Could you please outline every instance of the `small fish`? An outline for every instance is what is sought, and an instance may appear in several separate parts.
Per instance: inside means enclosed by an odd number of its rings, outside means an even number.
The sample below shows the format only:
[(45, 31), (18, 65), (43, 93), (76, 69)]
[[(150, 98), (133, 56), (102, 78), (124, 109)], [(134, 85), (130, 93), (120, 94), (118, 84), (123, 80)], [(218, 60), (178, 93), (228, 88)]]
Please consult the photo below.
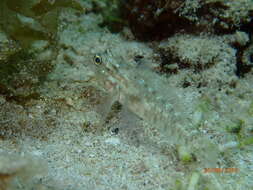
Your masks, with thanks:
[[(176, 106), (177, 110), (182, 110), (181, 114), (183, 115), (183, 105), (180, 104), (180, 99), (176, 93), (175, 89), (164, 81), (159, 75), (152, 71), (148, 69), (140, 68), (133, 64), (124, 60), (121, 56), (114, 56), (110, 50), (108, 50), (101, 54), (94, 56), (94, 64), (96, 64), (98, 69), (97, 74), (99, 75), (103, 75), (104, 81), (108, 84), (102, 87), (109, 91), (113, 94), (118, 94), (118, 101), (123, 105), (129, 107), (127, 108), (144, 120), (152, 126), (158, 128), (162, 131), (172, 132), (171, 135), (175, 135), (172, 129), (176, 129), (175, 123), (180, 121), (182, 123), (182, 118), (180, 117), (180, 113), (176, 113), (173, 108)], [(165, 135), (169, 135), (168, 133)]]
[[(149, 61), (154, 53), (143, 44), (134, 42), (124, 42), (124, 46), (120, 43), (123, 43), (121, 39), (115, 35), (106, 34), (93, 34), (87, 37), (88, 41), (83, 41), (82, 48), (79, 45), (75, 50), (79, 56), (82, 56), (88, 69), (92, 70), (94, 75), (92, 83), (97, 87), (101, 88), (108, 93), (113, 101), (117, 101), (133, 113), (146, 122), (149, 126), (147, 131), (151, 131), (154, 129), (159, 133), (155, 134), (147, 134), (156, 147), (164, 146), (168, 147), (188, 146), (191, 150), (198, 151), (199, 160), (201, 160), (205, 163), (209, 163), (207, 151), (212, 147), (212, 143), (208, 137), (198, 131), (193, 133), (191, 120), (193, 108), (185, 98), (180, 89), (173, 87), (170, 83), (169, 79), (162, 76), (153, 71)], [(142, 55), (142, 65), (136, 63), (135, 59), (135, 55)], [(97, 48), (91, 48), (95, 46)]]

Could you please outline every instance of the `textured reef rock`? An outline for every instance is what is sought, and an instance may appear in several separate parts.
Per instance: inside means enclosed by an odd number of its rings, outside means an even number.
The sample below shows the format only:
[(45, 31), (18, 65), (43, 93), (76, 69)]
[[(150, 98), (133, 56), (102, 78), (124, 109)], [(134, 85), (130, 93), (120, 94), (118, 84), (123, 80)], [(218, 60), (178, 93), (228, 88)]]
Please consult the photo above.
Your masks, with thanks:
[[(240, 47), (238, 48), (237, 57), (237, 70), (236, 74), (240, 77), (244, 77), (246, 73), (252, 72), (253, 64), (253, 46), (252, 35), (253, 35), (252, 33), (250, 39), (252, 40), (245, 45), (246, 46)], [(252, 25), (251, 28), (253, 27)]]
[[(62, 11), (58, 19), (58, 11), (65, 7), (79, 9), (72, 0), (2, 0), (0, 5), (6, 8), (1, 14), (6, 13), (6, 19), (0, 19), (0, 26), (9, 36), (0, 33), (0, 190), (31, 189), (41, 190), (54, 189), (157, 189), (175, 190), (212, 189), (218, 190), (251, 189), (253, 185), (252, 177), (253, 111), (253, 76), (251, 71), (243, 78), (236, 77), (236, 71), (240, 67), (240, 72), (252, 67), (252, 30), (250, 18), (251, 1), (247, 0), (232, 1), (202, 0), (155, 1), (147, 0), (125, 0), (126, 12), (133, 11), (129, 23), (133, 32), (140, 40), (164, 40), (157, 42), (145, 43), (136, 41), (128, 28), (119, 34), (113, 34), (107, 30), (111, 23), (122, 23), (114, 13), (116, 0), (81, 0), (86, 9), (85, 15), (70, 9)], [(223, 168), (237, 167), (240, 173), (209, 173), (205, 172), (208, 167)], [(41, 166), (45, 164), (38, 162), (33, 157), (39, 157), (47, 162), (49, 174), (33, 179), (34, 174), (40, 174)], [(31, 36), (24, 35), (23, 31), (31, 32)], [(133, 22), (140, 12), (140, 20)], [(100, 64), (93, 64), (98, 62), (93, 58), (100, 58)], [(49, 18), (52, 24), (43, 23)], [(52, 39), (51, 34), (57, 34), (57, 38)], [(18, 156), (4, 152), (11, 153), (16, 152)], [(133, 4), (137, 9), (130, 9)], [(7, 26), (11, 21), (14, 26)], [(109, 9), (110, 2), (114, 4)], [(29, 49), (22, 46), (29, 45)]]
[(243, 55), (242, 59), (243, 57), (243, 63), (248, 66), (251, 67), (253, 66), (253, 44), (252, 44), (244, 51)]
[(147, 0), (149, 1), (139, 0), (127, 0), (125, 4), (125, 17), (129, 22), (130, 28), (136, 37), (142, 40), (159, 40), (171, 36), (176, 33), (184, 31), (185, 32), (200, 32), (202, 31), (216, 33), (230, 33), (243, 26), (246, 26), (251, 20), (253, 8), (252, 1), (248, 0), (233, 1), (233, 0), (226, 1), (212, 0), (198, 1), (200, 0), (161, 0), (155, 1)]
[(210, 38), (203, 36), (198, 37), (196, 36), (189, 36), (184, 35), (171, 38), (167, 41), (162, 42), (159, 46), (160, 49), (166, 57), (171, 58), (168, 60), (177, 64), (176, 66), (178, 70), (186, 68), (190, 68), (197, 72), (202, 70), (207, 69), (227, 58), (231, 57), (231, 53), (225, 52), (232, 49), (230, 47), (225, 45), (220, 39), (216, 39)]
[[(162, 41), (159, 46), (159, 51), (162, 56), (161, 64), (157, 68), (159, 72), (166, 73), (178, 73), (182, 78), (186, 78), (182, 85), (186, 87), (191, 85), (192, 86), (200, 87), (203, 86), (217, 86), (228, 83), (233, 80), (235, 76), (236, 64), (236, 50), (226, 43), (226, 38), (219, 37), (187, 35), (177, 35), (166, 40)], [(234, 35), (229, 35), (229, 38), (232, 39)]]
[(189, 21), (184, 18), (179, 16), (178, 12), (173, 12), (178, 9), (179, 9), (183, 2), (182, 0), (178, 1), (145, 1), (129, 0), (126, 4), (126, 11), (125, 15), (135, 36), (141, 39), (146, 40), (151, 39), (149, 38), (158, 39), (163, 38), (172, 34), (188, 25)]

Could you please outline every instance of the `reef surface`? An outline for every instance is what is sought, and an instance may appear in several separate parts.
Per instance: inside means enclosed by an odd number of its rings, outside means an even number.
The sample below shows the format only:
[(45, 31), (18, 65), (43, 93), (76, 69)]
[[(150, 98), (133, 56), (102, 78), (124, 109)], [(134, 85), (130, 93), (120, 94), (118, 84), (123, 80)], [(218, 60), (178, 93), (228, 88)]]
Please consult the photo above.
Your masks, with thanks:
[(232, 1), (212, 0), (159, 0), (155, 1), (133, 0), (100, 0), (60, 1), (44, 0), (4, 1), (0, 2), (0, 71), (0, 190), (36, 189), (41, 190), (125, 189), (204, 190), (236, 190), (253, 188), (253, 85), (253, 2), (249, 0)]

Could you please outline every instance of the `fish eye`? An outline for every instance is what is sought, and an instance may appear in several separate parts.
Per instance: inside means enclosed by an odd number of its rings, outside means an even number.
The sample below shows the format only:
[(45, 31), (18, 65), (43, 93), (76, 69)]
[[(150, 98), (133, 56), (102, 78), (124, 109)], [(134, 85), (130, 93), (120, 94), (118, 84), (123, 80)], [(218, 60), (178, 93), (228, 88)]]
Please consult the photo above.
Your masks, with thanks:
[(98, 55), (95, 55), (93, 59), (94, 63), (97, 65), (101, 65), (102, 63), (102, 57)]

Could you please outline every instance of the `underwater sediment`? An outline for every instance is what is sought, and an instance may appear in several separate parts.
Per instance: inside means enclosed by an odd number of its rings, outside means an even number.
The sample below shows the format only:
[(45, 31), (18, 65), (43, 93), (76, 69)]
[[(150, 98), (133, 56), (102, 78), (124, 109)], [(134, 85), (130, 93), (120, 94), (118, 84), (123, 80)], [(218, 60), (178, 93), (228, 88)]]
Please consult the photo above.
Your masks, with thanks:
[(201, 189), (229, 190), (252, 189), (253, 161), (252, 145), (253, 141), (253, 101), (252, 75), (253, 55), (253, 2), (249, 0), (232, 1), (212, 0), (159, 0), (155, 1), (133, 0), (79, 0), (63, 1), (41, 0), (3, 0), (0, 4), (0, 189), (6, 190), (21, 189), (162, 189), (194, 190)]

